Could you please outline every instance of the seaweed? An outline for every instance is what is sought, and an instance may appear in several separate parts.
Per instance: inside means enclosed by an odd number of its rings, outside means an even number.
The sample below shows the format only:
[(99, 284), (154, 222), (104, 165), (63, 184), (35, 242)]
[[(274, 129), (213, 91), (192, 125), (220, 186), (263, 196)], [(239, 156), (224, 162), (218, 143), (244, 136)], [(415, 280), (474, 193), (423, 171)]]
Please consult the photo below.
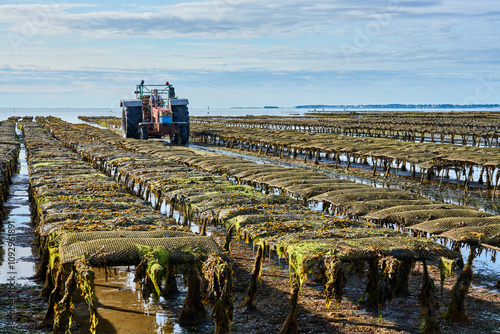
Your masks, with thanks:
[(64, 294), (61, 300), (55, 304), (54, 309), (54, 319), (53, 332), (54, 334), (63, 333), (68, 333), (71, 326), (74, 307), (72, 301), (72, 297), (73, 293), (76, 289), (76, 284), (75, 275), (73, 270), (68, 277), (65, 283), (64, 290)]
[[(389, 204), (429, 203), (419, 195), (396, 189), (382, 189), (346, 182), (330, 181), (322, 174), (310, 171), (255, 164), (232, 157), (198, 154), (187, 149), (167, 149), (158, 143), (126, 140), (107, 132), (84, 125), (61, 126), (55, 122), (50, 127), (55, 136), (90, 163), (112, 176), (115, 181), (95, 176), (96, 184), (88, 187), (95, 194), (106, 189), (117, 203), (126, 207), (108, 205), (103, 197), (89, 196), (82, 190), (77, 174), (63, 178), (47, 178), (39, 183), (40, 205), (41, 224), (49, 231), (64, 221), (64, 235), (71, 229), (82, 235), (91, 230), (114, 229), (118, 235), (121, 231), (171, 226), (171, 221), (148, 219), (157, 215), (126, 195), (117, 182), (157, 206), (160, 201), (169, 205), (170, 214), (176, 213), (178, 221), (186, 226), (192, 222), (221, 223), (226, 229), (226, 250), (228, 250), (233, 232), (249, 243), (259, 246), (253, 273), (256, 290), (265, 251), (274, 251), (281, 257), (286, 257), (290, 266), (290, 278), (295, 301), (287, 328), (296, 331), (296, 305), (299, 291), (310, 275), (316, 278), (323, 278), (327, 307), (333, 301), (340, 304), (345, 284), (344, 263), (370, 263), (368, 299), (375, 307), (389, 302), (395, 293), (408, 293), (408, 276), (412, 265), (416, 260), (429, 259), (440, 255), (454, 257), (454, 253), (429, 240), (404, 236), (400, 233), (376, 228), (372, 224), (328, 217), (330, 203), (337, 214), (345, 213), (359, 201), (387, 199)], [(138, 258), (128, 251), (136, 241), (123, 231), (123, 236), (59, 246), (66, 250), (78, 250), (63, 259), (70, 263), (80, 254), (87, 252), (90, 260), (102, 261), (110, 265), (115, 257), (137, 265), (136, 272), (144, 282), (145, 297), (151, 293), (158, 296), (164, 293), (174, 280), (172, 255), (168, 249), (168, 261), (160, 254), (151, 254), (157, 241), (148, 240), (149, 250)], [(211, 260), (204, 248), (203, 256), (194, 255), (175, 264), (187, 267), (188, 297), (182, 311), (182, 322), (199, 321), (206, 316), (206, 311), (200, 311), (201, 299), (199, 271), (200, 262), (206, 261), (210, 275), (205, 277), (209, 282), (208, 300), (215, 305), (212, 315), (218, 323), (217, 328), (227, 329), (230, 315), (216, 310), (229, 301), (229, 280), (221, 281), (229, 273), (219, 261)], [(303, 198), (322, 200), (326, 211), (313, 213), (301, 204)], [(65, 187), (71, 192), (65, 195), (46, 191), (49, 184)], [(267, 196), (249, 186), (259, 185), (263, 191), (297, 196), (296, 200), (284, 195)], [(107, 247), (112, 245), (124, 253), (111, 253)], [(361, 157), (351, 151), (350, 157), (355, 160)], [(55, 167), (39, 165), (39, 171)], [(226, 176), (240, 182), (236, 184), (226, 180)], [(254, 294), (249, 287), (250, 305)], [(310, 150), (297, 146), (294, 151)], [(218, 173), (225, 176), (212, 176), (208, 173)], [(88, 225), (88, 216), (95, 220)], [(119, 214), (112, 222), (110, 216)], [(319, 149), (311, 153), (317, 157)], [(103, 211), (93, 212), (92, 207)]]
[(89, 308), (90, 314), (90, 320), (91, 326), (89, 330), (91, 334), (95, 334), (97, 330), (98, 319), (97, 316), (97, 308), (95, 304), (94, 304), (97, 299), (95, 293), (95, 288), (94, 283), (95, 275), (91, 268), (87, 264), (82, 261), (75, 261), (74, 267), (75, 279), (78, 287), (82, 293), (85, 301)]
[(231, 333), (231, 325), (233, 318), (233, 272), (230, 264), (217, 255), (213, 254), (203, 263), (203, 274), (208, 283), (204, 298), (205, 302), (213, 306), (212, 317), (215, 323), (215, 329), (214, 333), (219, 334)]
[[(155, 294), (155, 299), (158, 299), (162, 294), (162, 279), (167, 276), (167, 269), (169, 266), (169, 252), (165, 249), (161, 247), (151, 247), (142, 245), (138, 245), (139, 251), (142, 258), (141, 262), (143, 267), (145, 265), (145, 272), (149, 278), (148, 282), (151, 282), (153, 286)], [(144, 270), (140, 270), (141, 274)], [(137, 280), (140, 278), (136, 276)]]
[(324, 259), (325, 272), (324, 274), (325, 280), (324, 284), (325, 290), (324, 288), (326, 299), (326, 308), (329, 309), (332, 299), (334, 299), (337, 307), (340, 305), (344, 292), (344, 288), (347, 282), (347, 280), (343, 264), (337, 257), (333, 256), (329, 256)]
[(186, 298), (181, 311), (179, 318), (179, 323), (184, 326), (191, 326), (199, 324), (202, 321), (206, 319), (206, 311), (203, 305), (202, 299), (201, 288), (201, 282), (200, 270), (199, 266), (189, 266), (187, 273), (187, 293)]
[(53, 288), (49, 296), (47, 310), (41, 325), (44, 326), (50, 323), (56, 313), (56, 304), (60, 301), (62, 297), (63, 287), (62, 288), (64, 271), (61, 265), (60, 266), (55, 277), (55, 283)]

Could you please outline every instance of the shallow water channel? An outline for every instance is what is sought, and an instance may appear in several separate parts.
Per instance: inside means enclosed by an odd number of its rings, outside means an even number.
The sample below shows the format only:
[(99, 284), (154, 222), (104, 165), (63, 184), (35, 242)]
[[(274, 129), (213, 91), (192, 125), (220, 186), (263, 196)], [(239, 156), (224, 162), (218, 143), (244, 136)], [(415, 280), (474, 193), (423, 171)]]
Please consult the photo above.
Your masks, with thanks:
[(4, 204), (5, 212), (3, 219), (3, 223), (0, 227), (0, 242), (4, 252), (4, 257), (1, 262), (0, 271), (0, 284), (15, 284), (30, 285), (35, 283), (31, 278), (35, 273), (36, 262), (38, 259), (36, 247), (31, 246), (35, 236), (31, 222), (30, 202), (28, 193), (29, 181), (29, 175), (27, 166), (26, 153), (23, 134), (19, 129), (16, 129), (17, 136), (21, 146), (19, 154), (17, 173), (12, 176), (12, 183), (9, 188), (9, 194)]

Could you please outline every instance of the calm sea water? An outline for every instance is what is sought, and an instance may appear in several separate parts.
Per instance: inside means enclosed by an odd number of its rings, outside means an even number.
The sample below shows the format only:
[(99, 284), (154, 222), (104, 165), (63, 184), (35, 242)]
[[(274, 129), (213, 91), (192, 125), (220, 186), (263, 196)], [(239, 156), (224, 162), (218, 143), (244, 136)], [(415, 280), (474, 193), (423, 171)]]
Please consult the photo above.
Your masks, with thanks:
[[(0, 120), (4, 120), (12, 116), (54, 116), (59, 117), (66, 121), (74, 123), (82, 122), (78, 118), (78, 116), (114, 116), (121, 117), (122, 108), (0, 108)], [(302, 115), (309, 110), (305, 109), (287, 108), (209, 108), (189, 108), (190, 115), (195, 116), (208, 116), (212, 115), (231, 116), (260, 115)]]
[[(78, 116), (114, 116), (121, 117), (121, 108), (0, 108), (0, 121), (12, 116), (54, 116), (59, 117), (66, 121), (74, 123), (79, 123)], [(271, 108), (257, 107), (253, 108), (215, 108), (190, 108), (190, 115), (195, 116), (234, 116), (257, 115), (294, 116), (303, 115), (309, 111), (314, 111), (313, 109), (287, 107)], [(463, 109), (396, 109), (383, 108), (374, 110), (355, 109), (357, 112), (364, 111), (429, 111), (433, 112), (444, 111), (463, 111)], [(481, 109), (466, 109), (466, 111), (500, 111), (500, 108), (483, 108)], [(333, 108), (331, 109), (315, 109), (315, 111), (344, 111), (344, 109), (339, 108), (337, 109)]]

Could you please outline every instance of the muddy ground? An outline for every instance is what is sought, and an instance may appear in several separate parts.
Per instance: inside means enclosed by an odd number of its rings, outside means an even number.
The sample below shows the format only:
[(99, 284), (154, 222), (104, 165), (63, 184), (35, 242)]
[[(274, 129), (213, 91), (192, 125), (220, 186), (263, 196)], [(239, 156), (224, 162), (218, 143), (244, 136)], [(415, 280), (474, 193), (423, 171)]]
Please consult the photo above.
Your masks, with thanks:
[(6, 334), (29, 333), (48, 333), (50, 329), (44, 329), (39, 326), (43, 319), (47, 306), (47, 302), (46, 298), (40, 297), (40, 291), (44, 285), (36, 284), (30, 286), (1, 284), (0, 289), (0, 333)]
[[(366, 281), (355, 274), (348, 273), (348, 281), (343, 301), (337, 309), (333, 304), (328, 311), (325, 307), (323, 289), (320, 282), (308, 282), (304, 287), (299, 300), (300, 307), (298, 319), (300, 333), (417, 333), (420, 324), (418, 298), (422, 281), (421, 268), (418, 264), (413, 270), (410, 280), (410, 296), (406, 298), (397, 298), (381, 310), (367, 308), (358, 302), (366, 285)], [(257, 313), (249, 314), (240, 310), (236, 311), (234, 327), (235, 332), (248, 333), (277, 333), (285, 319), (289, 307), (288, 303), (290, 292), (288, 281), (288, 270), (281, 267), (273, 260), (267, 260), (262, 274), (262, 285), (257, 298)], [(467, 299), (467, 307), (471, 322), (462, 324), (446, 324), (442, 322), (443, 333), (500, 333), (500, 293), (492, 287), (486, 288), (473, 288)], [(253, 264), (247, 257), (247, 246), (235, 245), (232, 251), (236, 261), (235, 276), (243, 276), (235, 286), (235, 306), (241, 301), (247, 285), (248, 277)], [(456, 279), (456, 275), (445, 280), (444, 302), (447, 306), (449, 299), (449, 292)], [(434, 265), (430, 273), (439, 289), (439, 273)]]

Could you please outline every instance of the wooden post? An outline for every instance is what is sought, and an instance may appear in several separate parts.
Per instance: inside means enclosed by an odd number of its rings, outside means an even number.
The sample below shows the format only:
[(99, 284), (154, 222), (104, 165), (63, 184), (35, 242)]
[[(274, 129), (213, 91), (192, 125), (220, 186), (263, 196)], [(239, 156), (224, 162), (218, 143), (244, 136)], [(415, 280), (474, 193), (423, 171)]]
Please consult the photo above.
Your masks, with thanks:
[(377, 173), (376, 172), (377, 165), (378, 159), (374, 158), (372, 158), (373, 170), (373, 174), (371, 175), (376, 176)]
[(436, 295), (437, 290), (433, 281), (428, 274), (428, 270), (426, 260), (423, 260), (423, 279), (422, 290), (418, 297), (418, 299), (421, 305), (420, 311), (420, 315), (422, 319), (422, 326), (420, 327), (423, 334), (434, 334), (441, 333), (440, 325), (440, 321), (438, 316), (439, 306), (438, 299)]
[(451, 302), (447, 310), (443, 315), (444, 319), (457, 322), (468, 322), (469, 318), (466, 311), (465, 299), (470, 287), (473, 276), (472, 265), (473, 261), (477, 254), (477, 250), (476, 247), (472, 246), (470, 252), (467, 262), (465, 266), (452, 289), (451, 294)]
[(257, 291), (258, 286), (258, 282), (261, 275), (262, 267), (264, 260), (264, 247), (259, 245), (257, 252), (256, 258), (255, 259), (251, 277), (250, 283), (246, 294), (244, 299), (239, 308), (244, 308), (248, 311), (254, 311), (256, 308), (254, 302)]
[(284, 323), (279, 333), (280, 334), (294, 334), (298, 333), (297, 313), (298, 299), (300, 290), (297, 277), (295, 279), (293, 285), (292, 291), (292, 295), (290, 300), (291, 306), (291, 310)]

